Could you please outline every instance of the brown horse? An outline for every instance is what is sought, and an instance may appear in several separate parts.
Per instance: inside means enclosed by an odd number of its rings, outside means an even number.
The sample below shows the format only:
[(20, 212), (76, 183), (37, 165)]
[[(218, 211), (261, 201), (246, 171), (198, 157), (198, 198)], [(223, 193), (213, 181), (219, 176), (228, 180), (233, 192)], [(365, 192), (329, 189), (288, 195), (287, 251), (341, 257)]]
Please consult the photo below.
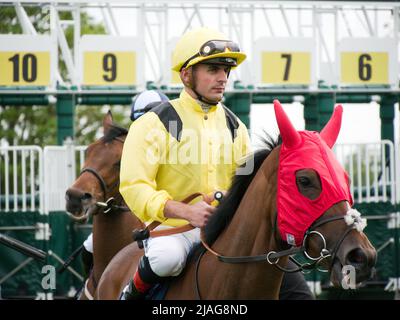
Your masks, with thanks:
[(124, 140), (127, 134), (127, 130), (113, 124), (110, 111), (103, 119), (104, 136), (88, 146), (82, 171), (74, 183), (66, 192), (66, 209), (75, 220), (87, 220), (88, 216), (93, 215), (93, 270), (79, 299), (91, 299), (94, 294), (98, 282), (105, 268), (114, 255), (124, 247), (133, 241), (131, 235), (133, 229), (143, 227), (142, 223), (129, 211), (119, 192), (119, 178), (120, 162)]
[[(290, 255), (302, 252), (314, 262), (299, 267), (304, 269), (314, 266), (325, 267), (330, 271), (333, 284), (338, 287), (343, 283), (343, 266), (352, 266), (355, 271), (357, 284), (368, 279), (376, 262), (376, 251), (360, 228), (361, 218), (348, 219), (350, 211), (348, 201), (339, 200), (315, 218), (304, 234), (302, 245), (290, 247), (282, 238), (278, 227), (277, 192), (281, 150), (291, 145), (300, 134), (294, 129), (280, 105), (276, 102), (275, 111), (284, 115), (277, 118), (283, 143), (270, 143), (268, 149), (257, 151), (252, 159), (254, 167), (252, 175), (236, 175), (227, 195), (203, 231), (203, 241), (213, 248), (205, 251), (201, 246), (188, 262), (184, 271), (170, 283), (165, 299), (277, 299), (284, 270)], [(118, 299), (124, 287), (135, 272), (139, 258), (143, 253), (135, 241), (123, 249), (115, 256), (104, 271), (96, 292), (96, 299)], [(300, 195), (313, 203), (323, 193), (321, 179), (316, 170), (311, 167), (306, 166), (295, 172), (292, 182)], [(328, 131), (331, 141), (326, 143), (328, 149), (332, 147), (339, 133), (341, 117), (340, 111), (340, 119), (334, 115), (324, 129), (324, 136)], [(344, 170), (339, 166), (334, 168), (344, 175)]]

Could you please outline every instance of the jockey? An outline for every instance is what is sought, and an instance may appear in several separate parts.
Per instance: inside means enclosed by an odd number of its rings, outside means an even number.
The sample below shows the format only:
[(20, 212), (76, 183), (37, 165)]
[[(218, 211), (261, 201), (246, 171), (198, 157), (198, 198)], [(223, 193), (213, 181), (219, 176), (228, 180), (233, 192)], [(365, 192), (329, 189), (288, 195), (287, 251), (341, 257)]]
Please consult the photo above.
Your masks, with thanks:
[[(132, 102), (130, 118), (133, 121), (137, 120), (141, 116), (152, 108), (159, 105), (164, 102), (168, 101), (168, 97), (160, 91), (156, 90), (146, 90), (136, 95)], [(93, 235), (91, 232), (87, 239), (84, 241), (81, 256), (84, 268), (84, 272), (87, 278), (89, 275), (89, 273), (93, 265)]]
[(141, 257), (138, 267), (124, 293), (124, 299), (136, 299), (143, 298), (150, 288), (165, 277), (178, 276), (185, 266), (187, 256), (194, 245), (200, 241), (200, 228), (204, 227), (215, 208), (204, 200), (187, 204), (179, 202), (197, 191), (208, 195), (218, 190), (226, 190), (230, 187), (232, 176), (239, 162), (251, 149), (249, 136), (245, 125), (228, 109), (221, 103), (231, 69), (236, 67), (244, 61), (246, 55), (240, 51), (239, 46), (220, 32), (209, 28), (200, 28), (184, 34), (178, 42), (173, 53), (173, 70), (179, 73), (184, 88), (177, 99), (165, 103), (153, 109), (131, 125), (124, 145), (121, 162), (120, 181), (120, 192), (131, 211), (147, 224), (157, 220), (162, 224), (155, 229), (169, 228), (190, 223), (195, 229), (183, 233), (153, 238), (144, 241), (145, 255)]
[(131, 111), (130, 119), (133, 121), (137, 120), (141, 116), (152, 108), (160, 104), (169, 100), (167, 96), (161, 92), (157, 90), (147, 90), (135, 96), (132, 104)]

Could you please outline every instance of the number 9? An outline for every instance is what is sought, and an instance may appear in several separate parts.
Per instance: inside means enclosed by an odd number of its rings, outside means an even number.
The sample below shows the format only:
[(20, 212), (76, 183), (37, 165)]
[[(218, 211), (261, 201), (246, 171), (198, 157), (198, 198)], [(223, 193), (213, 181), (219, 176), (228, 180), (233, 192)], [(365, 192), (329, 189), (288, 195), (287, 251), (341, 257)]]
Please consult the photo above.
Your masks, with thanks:
[(117, 60), (115, 55), (113, 54), (105, 54), (103, 58), (103, 70), (106, 72), (108, 72), (108, 74), (104, 74), (103, 77), (104, 80), (110, 82), (114, 81), (116, 78), (117, 74), (116, 69), (117, 71)]

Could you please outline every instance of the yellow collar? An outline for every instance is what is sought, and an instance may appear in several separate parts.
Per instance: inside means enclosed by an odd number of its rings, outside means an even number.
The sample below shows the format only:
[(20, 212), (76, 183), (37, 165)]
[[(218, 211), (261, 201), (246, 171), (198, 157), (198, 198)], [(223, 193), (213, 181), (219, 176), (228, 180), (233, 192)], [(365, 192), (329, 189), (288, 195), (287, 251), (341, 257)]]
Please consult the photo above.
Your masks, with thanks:
[[(183, 90), (182, 90), (180, 94), (180, 98), (184, 104), (185, 108), (187, 108), (190, 106), (194, 110), (197, 112), (204, 113), (204, 112), (199, 103), (192, 97), (187, 93), (185, 89)], [(207, 113), (214, 112), (220, 104), (219, 102), (217, 105), (212, 105)]]

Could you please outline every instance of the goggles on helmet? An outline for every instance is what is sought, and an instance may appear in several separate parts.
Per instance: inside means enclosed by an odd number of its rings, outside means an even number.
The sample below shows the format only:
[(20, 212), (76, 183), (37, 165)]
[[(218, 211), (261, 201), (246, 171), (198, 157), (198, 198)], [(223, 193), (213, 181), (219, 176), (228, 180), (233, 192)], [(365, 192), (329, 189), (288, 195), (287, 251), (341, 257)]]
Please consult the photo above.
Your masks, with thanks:
[(220, 40), (210, 40), (203, 44), (200, 48), (198, 53), (197, 53), (191, 57), (182, 65), (181, 70), (185, 68), (189, 63), (189, 62), (195, 58), (200, 56), (203, 57), (211, 56), (216, 54), (223, 53), (228, 49), (231, 52), (240, 52), (240, 50), (239, 45), (232, 41)]
[(200, 49), (198, 54), (203, 57), (208, 56), (219, 53), (223, 53), (227, 49), (232, 52), (240, 52), (240, 48), (239, 47), (236, 43), (232, 41), (216, 40), (210, 40), (203, 44)]

